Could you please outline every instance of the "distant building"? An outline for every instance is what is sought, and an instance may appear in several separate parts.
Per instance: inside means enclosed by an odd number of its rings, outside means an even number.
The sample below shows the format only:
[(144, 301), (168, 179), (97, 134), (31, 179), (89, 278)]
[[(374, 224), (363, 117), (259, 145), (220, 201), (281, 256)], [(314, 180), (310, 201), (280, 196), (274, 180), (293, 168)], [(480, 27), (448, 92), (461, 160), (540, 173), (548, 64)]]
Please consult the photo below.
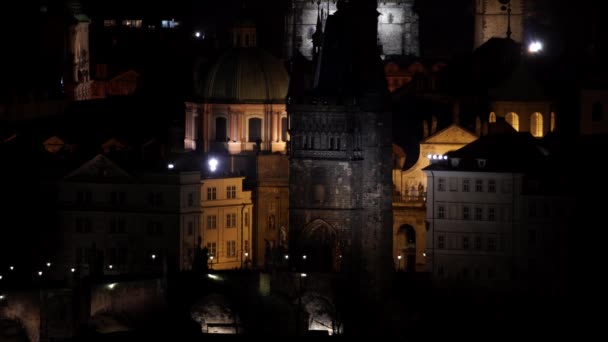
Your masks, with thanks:
[[(223, 177), (221, 178), (203, 178), (201, 186), (201, 225), (202, 247), (207, 247), (208, 255), (208, 266), (213, 269), (233, 269), (249, 267), (252, 259), (251, 249), (253, 218), (253, 205), (250, 191), (243, 191), (243, 183), (244, 177)], [(196, 245), (194, 238), (188, 246), (193, 249)]]
[(431, 133), (429, 137), (428, 126), (424, 133), (425, 138), (420, 144), (420, 153), (416, 163), (406, 170), (402, 170), (405, 162), (405, 153), (394, 144), (394, 153), (395, 161), (393, 171), (393, 257), (397, 270), (418, 271), (426, 271), (426, 238), (427, 234), (426, 223), (427, 177), (423, 170), (433, 162), (444, 158), (448, 152), (457, 150), (476, 140), (477, 136), (462, 128), (458, 124), (453, 124), (436, 133), (436, 123), (431, 125)]
[[(504, 38), (510, 38), (517, 42), (521, 43), (524, 36), (524, 26), (525, 4), (526, 0), (475, 0), (475, 25), (474, 48), (477, 48), (490, 39), (495, 37)], [(509, 29), (510, 34), (506, 33)]]
[[(379, 13), (377, 30), (378, 34), (377, 42), (381, 49), (381, 54), (385, 56), (400, 55), (419, 55), (419, 19), (414, 10), (414, 0), (390, 0), (378, 2), (377, 9)], [(339, 1), (335, 0), (320, 1), (298, 0), (292, 0), (290, 8), (285, 24), (285, 41), (284, 45), (285, 55), (288, 59), (292, 57), (294, 51), (297, 51), (310, 60), (313, 58), (313, 36), (317, 29), (317, 21), (321, 21), (321, 26), (324, 30), (327, 17), (337, 11)]]
[(285, 110), (285, 101), (289, 80), (286, 70), (282, 62), (257, 46), (257, 35), (255, 27), (250, 21), (241, 21), (234, 26), (232, 33), (233, 48), (224, 53), (209, 70), (200, 70), (202, 82), (197, 90), (198, 101), (186, 102), (185, 137), (184, 145), (187, 150), (198, 149), (205, 152), (218, 152), (225, 151), (231, 154), (237, 154), (242, 152), (267, 151), (285, 153), (286, 143), (289, 139), (287, 131), (287, 114)]
[(556, 120), (555, 105), (538, 82), (534, 78), (531, 74), (526, 62), (521, 62), (510, 74), (506, 79), (495, 88), (490, 90), (491, 104), (491, 111), (488, 115), (487, 120), (489, 124), (495, 123), (499, 120), (503, 120), (512, 126), (515, 131), (520, 132), (530, 132), (534, 137), (541, 138), (549, 133), (556, 131)]
[(423, 170), (428, 175), (427, 208), (427, 219), (428, 224), (426, 256), (428, 269), (438, 281), (470, 281), (478, 285), (514, 280), (532, 279), (536, 277), (554, 277), (557, 273), (558, 260), (563, 257), (559, 248), (566, 227), (565, 218), (569, 216), (572, 208), (565, 191), (560, 189), (559, 175), (552, 174), (550, 154), (528, 133), (488, 135), (454, 152), (448, 153), (448, 159), (437, 160)]
[(58, 212), (62, 238), (61, 254), (59, 258), (60, 270), (67, 272), (72, 268), (83, 274), (124, 274), (157, 273), (162, 271), (165, 263), (171, 268), (180, 266), (181, 242), (194, 237), (199, 230), (201, 213), (200, 196), (200, 172), (183, 172), (168, 170), (156, 172), (129, 172), (102, 155), (98, 155), (58, 181)]

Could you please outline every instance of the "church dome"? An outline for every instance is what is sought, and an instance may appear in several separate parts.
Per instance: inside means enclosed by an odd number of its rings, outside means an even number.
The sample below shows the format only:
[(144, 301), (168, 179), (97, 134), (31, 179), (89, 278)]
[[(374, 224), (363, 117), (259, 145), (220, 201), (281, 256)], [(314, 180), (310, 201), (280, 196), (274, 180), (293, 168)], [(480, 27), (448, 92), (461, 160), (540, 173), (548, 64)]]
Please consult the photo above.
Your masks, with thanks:
[(221, 56), (218, 60), (208, 71), (202, 82), (202, 91), (201, 95), (205, 102), (222, 103), (284, 103), (288, 88), (289, 81), (287, 72), (282, 62), (260, 48), (232, 48)]

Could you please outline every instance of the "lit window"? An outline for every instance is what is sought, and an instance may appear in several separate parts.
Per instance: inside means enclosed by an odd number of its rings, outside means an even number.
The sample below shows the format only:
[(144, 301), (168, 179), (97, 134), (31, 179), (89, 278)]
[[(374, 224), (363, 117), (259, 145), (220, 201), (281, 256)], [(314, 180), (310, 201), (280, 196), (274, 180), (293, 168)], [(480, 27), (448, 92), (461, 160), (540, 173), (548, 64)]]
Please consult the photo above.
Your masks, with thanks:
[(550, 131), (553, 132), (555, 131), (555, 126), (556, 124), (555, 119), (556, 121), (555, 113), (553, 112), (551, 112), (550, 117)]
[(543, 119), (542, 114), (536, 112), (531, 115), (530, 120), (530, 130), (532, 135), (539, 138), (543, 136)]
[(506, 115), (506, 121), (516, 130), (514, 131), (519, 131), (519, 118), (518, 114), (514, 113), (515, 112), (511, 112)]
[(248, 120), (248, 124), (249, 142), (254, 142), (261, 141), (262, 135), (262, 120), (258, 118), (252, 118)]
[(491, 112), (489, 116), (489, 123), (495, 123), (496, 121), (496, 114), (493, 112)]

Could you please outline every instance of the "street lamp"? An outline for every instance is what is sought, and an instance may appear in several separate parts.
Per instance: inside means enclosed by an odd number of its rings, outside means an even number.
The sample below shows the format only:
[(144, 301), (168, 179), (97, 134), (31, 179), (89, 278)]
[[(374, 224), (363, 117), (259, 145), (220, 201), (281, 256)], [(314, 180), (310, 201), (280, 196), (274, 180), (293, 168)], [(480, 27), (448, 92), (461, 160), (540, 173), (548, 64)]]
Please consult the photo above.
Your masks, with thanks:
[(402, 256), (400, 255), (398, 255), (398, 270), (401, 270), (401, 262)]
[(213, 265), (213, 261), (214, 257), (215, 256), (211, 255), (209, 257), (210, 262), (209, 260), (209, 266), (210, 264), (209, 268), (212, 269)]

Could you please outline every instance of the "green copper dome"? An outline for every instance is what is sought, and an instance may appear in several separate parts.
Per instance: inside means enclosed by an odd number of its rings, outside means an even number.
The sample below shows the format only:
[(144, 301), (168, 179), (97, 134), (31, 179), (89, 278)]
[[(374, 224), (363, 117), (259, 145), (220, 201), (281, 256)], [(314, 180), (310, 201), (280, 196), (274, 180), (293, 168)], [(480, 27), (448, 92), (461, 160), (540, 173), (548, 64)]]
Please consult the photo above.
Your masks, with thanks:
[(218, 60), (209, 70), (202, 84), (202, 96), (205, 102), (218, 103), (284, 103), (287, 92), (289, 80), (287, 72), (282, 62), (260, 48), (233, 48), (221, 56)]

